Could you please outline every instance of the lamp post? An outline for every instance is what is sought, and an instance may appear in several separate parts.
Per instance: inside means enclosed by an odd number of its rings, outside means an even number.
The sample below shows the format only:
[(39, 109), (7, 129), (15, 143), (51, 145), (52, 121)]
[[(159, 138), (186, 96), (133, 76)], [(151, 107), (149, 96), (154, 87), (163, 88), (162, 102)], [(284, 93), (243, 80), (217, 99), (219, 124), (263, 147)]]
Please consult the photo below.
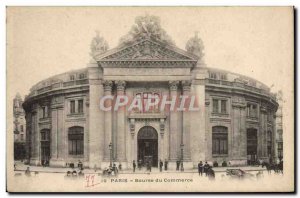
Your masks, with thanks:
[(182, 143), (180, 144), (181, 152), (181, 164), (180, 162), (181, 168), (180, 166), (182, 173), (184, 171), (183, 160), (183, 154), (184, 144)]
[(110, 167), (112, 167), (112, 143), (109, 144), (110, 156)]

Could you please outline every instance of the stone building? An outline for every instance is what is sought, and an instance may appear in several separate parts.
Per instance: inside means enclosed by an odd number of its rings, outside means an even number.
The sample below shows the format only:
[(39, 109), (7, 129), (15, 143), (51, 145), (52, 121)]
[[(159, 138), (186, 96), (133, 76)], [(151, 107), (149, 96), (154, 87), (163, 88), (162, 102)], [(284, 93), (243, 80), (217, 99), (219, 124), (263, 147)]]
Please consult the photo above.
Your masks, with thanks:
[(18, 92), (13, 101), (13, 108), (14, 136), (14, 159), (18, 160), (25, 159), (26, 151), (26, 126), (25, 113), (21, 103), (23, 103), (22, 98)]
[(276, 149), (275, 148), (277, 162), (283, 160), (283, 119), (282, 121), (283, 115), (283, 106), (282, 91), (279, 91), (277, 94), (277, 101), (279, 105), (276, 114)]
[[(275, 132), (275, 115), (278, 106), (275, 96), (266, 85), (249, 77), (222, 70), (207, 67), (203, 61), (203, 45), (201, 39), (196, 35), (187, 42), (186, 50), (179, 49), (160, 26), (155, 17), (146, 16), (137, 18), (137, 24), (130, 33), (122, 38), (119, 46), (109, 51), (106, 41), (98, 35), (92, 40), (91, 49), (92, 59), (86, 68), (69, 72), (46, 79), (33, 86), (23, 105), (26, 112), (28, 144), (30, 163), (38, 165), (44, 159), (50, 159), (50, 166), (64, 166), (68, 163), (76, 163), (81, 160), (85, 167), (108, 167), (111, 161), (122, 164), (124, 168), (131, 168), (133, 160), (151, 161), (153, 166), (157, 166), (158, 160), (168, 161), (171, 169), (175, 168), (176, 161), (183, 160), (186, 169), (195, 167), (200, 160), (211, 162), (217, 161), (220, 165), (224, 160), (232, 165), (241, 165), (252, 164), (256, 161), (267, 161), (274, 158)], [(195, 96), (196, 102), (199, 107), (197, 111), (161, 111), (157, 108), (147, 111), (128, 111), (128, 106), (118, 111), (104, 111), (99, 108), (100, 99), (109, 95), (118, 96), (126, 95), (133, 98), (137, 96), (146, 99), (151, 96)], [(110, 105), (111, 101), (105, 104)]]

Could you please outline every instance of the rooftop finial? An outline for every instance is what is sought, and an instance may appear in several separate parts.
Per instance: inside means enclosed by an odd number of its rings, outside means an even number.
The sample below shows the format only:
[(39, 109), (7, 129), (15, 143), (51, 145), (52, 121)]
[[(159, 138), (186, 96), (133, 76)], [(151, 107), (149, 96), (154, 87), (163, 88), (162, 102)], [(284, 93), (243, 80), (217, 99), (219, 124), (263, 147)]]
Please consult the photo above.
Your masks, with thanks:
[(199, 57), (200, 60), (204, 55), (203, 51), (204, 49), (203, 43), (201, 39), (198, 36), (199, 32), (197, 30), (195, 33), (195, 36), (189, 39), (186, 44), (186, 49), (188, 52), (193, 54)]
[(121, 47), (125, 45), (129, 45), (137, 41), (145, 39), (152, 39), (156, 41), (158, 41), (169, 44), (174, 45), (174, 43), (170, 37), (161, 26), (160, 22), (160, 18), (156, 16), (150, 15), (146, 13), (144, 16), (139, 16), (135, 18), (135, 23), (132, 27), (128, 34), (127, 34), (120, 39), (120, 47)]
[(96, 32), (96, 36), (92, 39), (90, 47), (91, 53), (90, 51), (90, 55), (93, 57), (96, 54), (100, 54), (105, 52), (107, 51), (109, 47), (106, 41), (105, 39), (104, 41), (104, 38), (100, 36), (100, 31), (98, 30), (94, 31)]

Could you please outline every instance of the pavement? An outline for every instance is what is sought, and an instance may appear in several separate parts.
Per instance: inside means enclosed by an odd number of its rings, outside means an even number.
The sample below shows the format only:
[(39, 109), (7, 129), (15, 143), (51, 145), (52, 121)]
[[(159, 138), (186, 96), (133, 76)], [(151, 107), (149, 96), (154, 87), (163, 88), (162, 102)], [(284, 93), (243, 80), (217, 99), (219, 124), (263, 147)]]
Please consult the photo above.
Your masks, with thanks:
[[(24, 171), (29, 167), (30, 167), (30, 171), (35, 172), (56, 173), (65, 173), (68, 171), (79, 170), (78, 168), (74, 168), (74, 169), (70, 168), (58, 167), (52, 167), (32, 166), (26, 165), (21, 162), (16, 162), (16, 167), (15, 171)], [(267, 169), (260, 166), (239, 166), (237, 167), (213, 167), (214, 172), (226, 172), (227, 169), (240, 169), (246, 171), (263, 171)], [(147, 174), (150, 172), (143, 168), (140, 170), (136, 169), (136, 172), (133, 172), (133, 170), (123, 170), (119, 171), (119, 174)], [(188, 169), (190, 170), (185, 170), (184, 172), (173, 170), (166, 170), (168, 171), (163, 170), (163, 173), (196, 173), (199, 171), (196, 169)], [(83, 173), (102, 173), (102, 170), (99, 169), (96, 171), (93, 169), (84, 168)], [(160, 173), (158, 168), (152, 168), (151, 173)]]

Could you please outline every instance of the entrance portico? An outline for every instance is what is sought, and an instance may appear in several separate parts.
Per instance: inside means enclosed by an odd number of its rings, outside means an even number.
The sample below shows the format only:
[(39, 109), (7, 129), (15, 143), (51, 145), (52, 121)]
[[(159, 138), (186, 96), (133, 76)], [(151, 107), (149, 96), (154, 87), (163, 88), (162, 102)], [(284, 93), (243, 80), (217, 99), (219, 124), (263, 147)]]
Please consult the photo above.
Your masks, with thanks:
[[(143, 98), (152, 95), (159, 97), (166, 96), (180, 98), (181, 95), (196, 95), (197, 105), (204, 103), (204, 85), (192, 83), (193, 78), (192, 70), (196, 65), (198, 57), (174, 46), (163, 44), (148, 38), (121, 49), (111, 50), (106, 53), (93, 56), (97, 62), (90, 64), (91, 72), (98, 72), (98, 76), (103, 88), (102, 95), (94, 92), (89, 94), (92, 99), (93, 95), (101, 97), (111, 95), (114, 97), (122, 95), (131, 98), (138, 96)], [(118, 165), (120, 162), (124, 168), (131, 168), (134, 159), (137, 163), (140, 159), (145, 163), (146, 160), (152, 160), (152, 166), (157, 166), (159, 160), (165, 161), (169, 161), (169, 167), (175, 167), (176, 161), (183, 159), (187, 168), (191, 168), (196, 165), (199, 158), (195, 158), (198, 154), (191, 154), (191, 148), (198, 150), (200, 146), (196, 143), (198, 137), (205, 138), (195, 134), (191, 129), (195, 128), (199, 129), (199, 124), (204, 127), (204, 114), (199, 111), (192, 113), (202, 121), (196, 119), (192, 120), (189, 119), (189, 113), (184, 111), (161, 111), (157, 109), (139, 112), (133, 111), (128, 111), (128, 106), (118, 111), (111, 110), (108, 112), (100, 112), (104, 118), (103, 130), (104, 157), (100, 156), (101, 167), (106, 167), (109, 162), (109, 153), (107, 145), (112, 141), (113, 155), (113, 160)], [(144, 130), (152, 131), (153, 139), (148, 139), (142, 136)], [(98, 128), (95, 126), (89, 126), (92, 128)], [(89, 123), (96, 126), (96, 123)], [(96, 86), (92, 90), (97, 90)], [(191, 140), (194, 135), (195, 139)]]

